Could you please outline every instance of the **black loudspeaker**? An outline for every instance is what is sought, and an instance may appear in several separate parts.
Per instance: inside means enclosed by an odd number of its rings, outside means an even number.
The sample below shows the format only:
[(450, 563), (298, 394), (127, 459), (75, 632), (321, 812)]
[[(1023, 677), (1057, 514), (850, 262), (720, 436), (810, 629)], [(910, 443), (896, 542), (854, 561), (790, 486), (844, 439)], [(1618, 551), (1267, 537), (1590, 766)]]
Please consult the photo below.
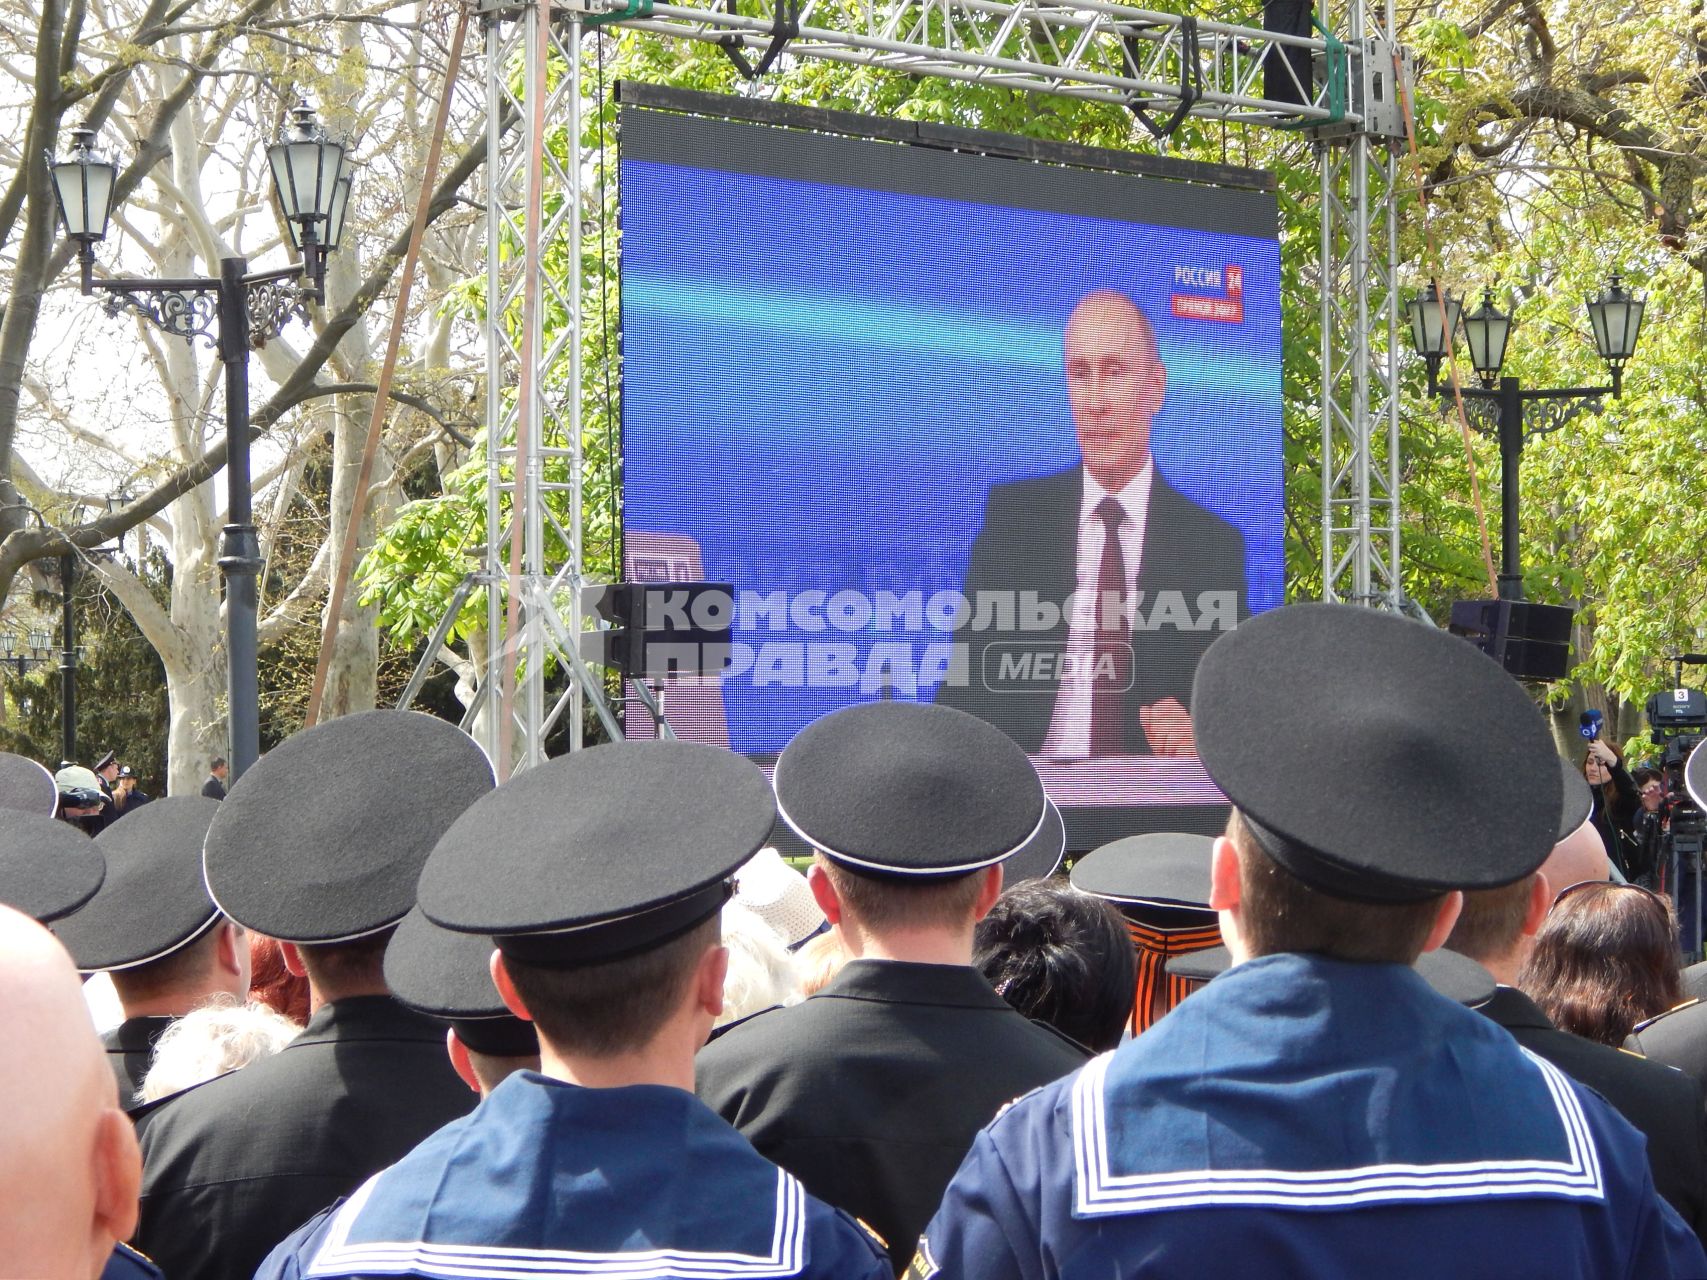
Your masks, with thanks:
[(1515, 600), (1498, 599), (1458, 601), (1452, 605), (1450, 631), (1469, 640), (1516, 678), (1537, 681), (1562, 679), (1570, 668), (1570, 632), (1574, 617), (1573, 608)]
[(625, 582), (582, 586), (581, 608), (584, 614), (596, 616), (611, 624), (610, 628), (581, 632), (581, 657), (586, 661), (617, 668), (625, 678), (646, 679), (721, 673), (729, 665), (737, 596), (733, 585), (725, 583), (681, 582)]
[[(1313, 98), (1312, 55), (1309, 49), (1286, 46), (1273, 46), (1265, 53), (1263, 94), (1266, 99), (1305, 105)], [(1262, 25), (1265, 30), (1282, 34), (1309, 37), (1313, 35), (1311, 0), (1264, 0)]]

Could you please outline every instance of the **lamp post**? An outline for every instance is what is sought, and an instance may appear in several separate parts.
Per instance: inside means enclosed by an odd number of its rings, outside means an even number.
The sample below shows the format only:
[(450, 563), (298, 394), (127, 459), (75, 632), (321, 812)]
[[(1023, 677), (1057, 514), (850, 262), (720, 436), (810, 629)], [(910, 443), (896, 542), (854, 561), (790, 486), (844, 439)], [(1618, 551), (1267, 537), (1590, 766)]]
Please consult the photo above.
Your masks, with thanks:
[(78, 655), (76, 641), (73, 591), (76, 560), (75, 554), (67, 553), (59, 558), (59, 574), (61, 594), (62, 620), (60, 676), (61, 680), (61, 704), (62, 759), (73, 762), (77, 761), (75, 707)]
[(21, 681), (31, 666), (40, 665), (50, 659), (51, 635), (44, 631), (37, 629), (24, 634), (0, 633), (0, 664), (12, 668), (16, 679)]
[(257, 579), (262, 563), (251, 512), (248, 357), (296, 316), (306, 317), (306, 304), (323, 302), (326, 259), (339, 245), (350, 196), (350, 178), (343, 176), (344, 145), (327, 137), (307, 102), (295, 107), (283, 137), (268, 148), (269, 166), (291, 244), (302, 255), (297, 266), (249, 274), (244, 257), (221, 258), (217, 278), (161, 279), (94, 279), (95, 245), (106, 237), (117, 166), (96, 154), (92, 129), (73, 129), (71, 157), (49, 163), (64, 233), (78, 244), (82, 294), (104, 293), (109, 315), (131, 309), (170, 335), (212, 341), (224, 366), (228, 509), (218, 562), (225, 580), (230, 775), (235, 780), (258, 756), (258, 688), (256, 644)]
[[(60, 589), (62, 640), (60, 652), (62, 759), (73, 763), (76, 758), (75, 712), (77, 667), (84, 657), (83, 647), (77, 643), (73, 593), (77, 555), (69, 552), (59, 557), (56, 574)], [(29, 667), (52, 661), (52, 635), (44, 630), (31, 630), (27, 637), (27, 652), (18, 652), (18, 638), (10, 634), (0, 635), (0, 662), (13, 667), (18, 681), (22, 681)], [(46, 530), (48, 523), (37, 509), (25, 502), (18, 504)], [(117, 547), (94, 547), (83, 554), (110, 556)], [(80, 509), (73, 508), (73, 521), (80, 519)], [(25, 698), (20, 706), (28, 715), (28, 702)]]
[(1519, 547), (1519, 484), (1521, 452), (1528, 439), (1558, 430), (1583, 411), (1602, 412), (1604, 396), (1621, 397), (1623, 368), (1635, 352), (1647, 296), (1627, 289), (1615, 273), (1604, 288), (1586, 301), (1598, 354), (1610, 369), (1610, 387), (1524, 388), (1518, 378), (1500, 376), (1514, 318), (1497, 307), (1491, 288), (1474, 311), (1461, 315), (1461, 303), (1431, 286), (1406, 302), (1413, 346), (1426, 363), (1430, 394), (1454, 399), (1454, 388), (1439, 384), (1439, 368), (1451, 351), (1454, 331), (1461, 326), (1480, 385), (1456, 388), (1484, 431), (1490, 421), (1497, 433), (1501, 460), (1501, 565), (1497, 580), (1501, 599), (1523, 600)]

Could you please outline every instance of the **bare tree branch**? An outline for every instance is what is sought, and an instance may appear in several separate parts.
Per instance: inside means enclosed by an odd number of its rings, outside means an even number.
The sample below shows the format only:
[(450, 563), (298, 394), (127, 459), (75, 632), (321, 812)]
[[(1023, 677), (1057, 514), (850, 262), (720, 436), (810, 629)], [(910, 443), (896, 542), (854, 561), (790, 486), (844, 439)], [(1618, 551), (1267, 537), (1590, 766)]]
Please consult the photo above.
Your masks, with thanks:
[[(179, 468), (150, 492), (111, 513), (68, 531), (15, 528), (0, 541), (0, 600), (4, 598), (21, 567), (34, 560), (100, 544), (118, 536), (160, 512), (174, 500), (212, 478), (225, 464), (229, 442), (223, 437), (193, 462)], [(316, 377), (339, 343), (385, 289), (403, 260), (410, 232), (407, 227), (397, 235), (353, 296), (327, 321), (293, 373), (251, 417), (250, 439), (262, 437), (289, 409), (324, 392)], [(429, 224), (455, 205), (457, 191), (486, 160), (486, 144), (483, 134), (467, 145), (436, 188), (429, 206)], [(498, 123), (500, 132), (506, 132), (515, 125), (515, 113), (507, 111)], [(6, 329), (0, 325), (0, 348)], [(0, 493), (0, 504), (11, 500)], [(8, 309), (6, 326), (13, 321)]]

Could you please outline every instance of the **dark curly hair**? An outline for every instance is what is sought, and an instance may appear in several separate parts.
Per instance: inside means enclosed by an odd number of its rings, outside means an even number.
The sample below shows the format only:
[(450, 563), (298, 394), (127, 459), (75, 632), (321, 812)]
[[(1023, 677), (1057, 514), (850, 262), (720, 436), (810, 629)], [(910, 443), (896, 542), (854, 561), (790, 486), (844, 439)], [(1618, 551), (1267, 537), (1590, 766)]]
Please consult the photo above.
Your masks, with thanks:
[(1110, 904), (1074, 889), (1063, 880), (1025, 881), (1005, 890), (975, 931), (973, 964), (1008, 1003), (1026, 1016), (1045, 1022), (1099, 1054), (1116, 1046), (1132, 1011), (1136, 981), (1136, 958), (1124, 920)]

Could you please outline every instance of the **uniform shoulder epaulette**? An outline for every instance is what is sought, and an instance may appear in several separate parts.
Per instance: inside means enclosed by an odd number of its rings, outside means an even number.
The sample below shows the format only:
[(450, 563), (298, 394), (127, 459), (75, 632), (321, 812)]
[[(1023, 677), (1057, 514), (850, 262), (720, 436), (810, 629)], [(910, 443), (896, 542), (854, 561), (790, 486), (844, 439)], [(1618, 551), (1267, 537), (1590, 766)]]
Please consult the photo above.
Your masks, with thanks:
[(168, 1108), (177, 1101), (232, 1074), (234, 1071), (227, 1071), (149, 1101), (133, 1103), (123, 1108), (135, 1124)]
[(1012, 1098), (1001, 1105), (991, 1118), (990, 1124), (994, 1124), (1001, 1119), (1013, 1108), (1057, 1082), (1050, 1082), (1045, 1084), (1036, 1086), (1026, 1092)]
[(127, 1245), (121, 1243), (114, 1246), (114, 1250), (102, 1272), (100, 1280), (161, 1280), (163, 1274), (145, 1255)]
[(1046, 1021), (1039, 1019), (1033, 1018), (1028, 1020), (1035, 1026), (1048, 1032), (1054, 1037), (1079, 1052), (1087, 1061), (1096, 1055), (1090, 1048)]
[(1652, 1026), (1666, 1017), (1701, 1004), (1701, 1000), (1697, 998), (1691, 998), (1636, 1024), (1632, 1029), (1631, 1034), (1635, 1035)]
[(714, 1028), (707, 1040), (707, 1044), (713, 1043), (726, 1034), (755, 1020), (768, 1014), (774, 1013), (787, 1007), (779, 1004), (764, 1008)]
[(921, 1237), (911, 1263), (903, 1274), (900, 1280), (930, 1280), (937, 1275), (940, 1269), (931, 1251), (928, 1239)]

